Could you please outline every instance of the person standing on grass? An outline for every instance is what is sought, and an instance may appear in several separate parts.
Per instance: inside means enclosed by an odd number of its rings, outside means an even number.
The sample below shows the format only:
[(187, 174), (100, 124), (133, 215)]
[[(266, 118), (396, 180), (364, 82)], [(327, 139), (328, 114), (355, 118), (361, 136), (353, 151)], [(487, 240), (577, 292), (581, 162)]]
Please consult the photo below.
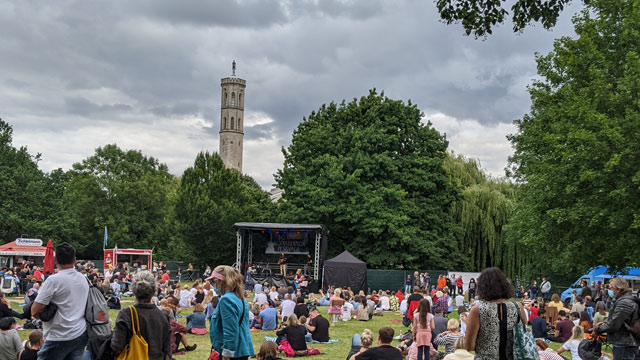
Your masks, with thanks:
[(393, 340), (394, 330), (389, 327), (383, 327), (379, 329), (378, 343), (378, 347), (371, 348), (356, 356), (354, 360), (402, 360), (402, 354), (399, 349), (390, 345)]
[(413, 336), (413, 340), (416, 344), (417, 348), (417, 360), (429, 360), (429, 356), (432, 339), (432, 331), (435, 327), (434, 317), (431, 313), (431, 309), (429, 301), (425, 299), (420, 300), (418, 308), (414, 316), (411, 329)]
[[(509, 300), (513, 295), (512, 285), (500, 269), (494, 267), (483, 270), (478, 279), (477, 288), (479, 301), (474, 304), (470, 310), (465, 337), (465, 346), (467, 351), (475, 351), (475, 360), (513, 359), (514, 328), (518, 319), (518, 313), (521, 319), (527, 319), (524, 310)], [(503, 331), (506, 326), (506, 332)]]
[(220, 265), (214, 269), (211, 275), (207, 280), (211, 281), (215, 292), (221, 296), (210, 322), (210, 337), (213, 347), (221, 356), (221, 360), (245, 360), (254, 355), (253, 345), (249, 328), (249, 310), (248, 305), (244, 300), (244, 279), (239, 271), (229, 266)]
[(88, 338), (86, 330), (85, 311), (89, 288), (88, 280), (81, 273), (76, 271), (74, 265), (76, 261), (74, 248), (64, 242), (56, 248), (55, 259), (59, 269), (58, 273), (49, 277), (43, 284), (31, 308), (32, 317), (36, 317), (50, 303), (56, 304), (58, 308), (56, 313), (52, 320), (43, 323), (45, 343), (37, 355), (40, 360), (58, 359), (81, 360)]
[(639, 358), (638, 342), (628, 328), (633, 322), (637, 320), (638, 306), (633, 296), (632, 292), (626, 279), (620, 277), (616, 277), (610, 281), (610, 287), (614, 293), (615, 299), (614, 305), (605, 321), (594, 325), (593, 333), (596, 335), (607, 333), (607, 342), (613, 346), (613, 354), (614, 360), (633, 360)]

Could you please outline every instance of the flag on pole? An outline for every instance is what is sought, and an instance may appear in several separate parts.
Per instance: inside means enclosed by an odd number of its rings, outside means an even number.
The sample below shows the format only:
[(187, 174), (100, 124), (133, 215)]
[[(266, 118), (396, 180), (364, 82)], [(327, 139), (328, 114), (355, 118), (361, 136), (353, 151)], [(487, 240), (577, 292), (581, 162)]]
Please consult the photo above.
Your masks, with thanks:
[(107, 226), (105, 226), (104, 235), (104, 240), (103, 249), (107, 248), (108, 235)]

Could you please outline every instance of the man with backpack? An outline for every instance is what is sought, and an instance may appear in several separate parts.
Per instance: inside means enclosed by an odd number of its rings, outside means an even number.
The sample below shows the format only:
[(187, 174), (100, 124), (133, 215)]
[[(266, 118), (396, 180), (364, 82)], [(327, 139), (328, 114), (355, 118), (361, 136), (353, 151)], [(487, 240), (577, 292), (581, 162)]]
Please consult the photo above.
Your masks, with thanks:
[(47, 278), (39, 292), (31, 308), (31, 316), (36, 316), (50, 304), (57, 304), (57, 310), (53, 318), (48, 321), (44, 322), (43, 330), (45, 342), (38, 354), (38, 359), (42, 360), (55, 359), (62, 359), (81, 360), (88, 339), (85, 318), (85, 311), (89, 289), (89, 284), (85, 276), (75, 270), (75, 251), (73, 247), (67, 244), (61, 244), (56, 248), (55, 259), (59, 269), (58, 273)]
[(613, 360), (631, 360), (640, 359), (639, 354), (638, 347), (640, 343), (640, 335), (637, 331), (640, 319), (638, 313), (639, 309), (638, 300), (634, 297), (627, 281), (623, 277), (618, 277), (611, 280), (610, 286), (615, 296), (615, 301), (607, 319), (602, 323), (596, 324), (593, 331), (595, 335), (607, 333), (607, 342), (613, 346)]

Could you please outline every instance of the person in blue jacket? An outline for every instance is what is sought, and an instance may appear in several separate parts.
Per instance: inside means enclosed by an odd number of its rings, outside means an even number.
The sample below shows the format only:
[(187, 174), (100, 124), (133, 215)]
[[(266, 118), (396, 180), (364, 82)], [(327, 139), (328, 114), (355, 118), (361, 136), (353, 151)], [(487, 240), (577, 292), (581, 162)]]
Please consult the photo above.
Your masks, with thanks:
[(211, 318), (209, 333), (213, 349), (219, 353), (222, 360), (245, 360), (254, 355), (253, 346), (249, 328), (249, 310), (248, 305), (244, 300), (244, 283), (242, 274), (237, 270), (229, 266), (221, 265), (215, 268), (208, 280), (212, 283), (215, 292), (221, 296)]

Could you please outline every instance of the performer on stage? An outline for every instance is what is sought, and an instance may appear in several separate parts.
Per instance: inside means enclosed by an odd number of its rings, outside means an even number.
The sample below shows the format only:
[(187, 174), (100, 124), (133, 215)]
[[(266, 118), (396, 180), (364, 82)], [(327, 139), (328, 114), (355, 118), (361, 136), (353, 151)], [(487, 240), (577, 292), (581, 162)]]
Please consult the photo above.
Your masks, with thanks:
[(286, 262), (287, 260), (285, 256), (284, 252), (282, 252), (279, 261), (278, 259), (278, 263), (280, 267), (280, 271), (281, 275), (285, 276), (286, 274), (286, 270), (287, 266)]
[(307, 260), (304, 266), (304, 274), (308, 276), (310, 276), (310, 270), (312, 266), (313, 262), (313, 260), (310, 254), (307, 254)]

